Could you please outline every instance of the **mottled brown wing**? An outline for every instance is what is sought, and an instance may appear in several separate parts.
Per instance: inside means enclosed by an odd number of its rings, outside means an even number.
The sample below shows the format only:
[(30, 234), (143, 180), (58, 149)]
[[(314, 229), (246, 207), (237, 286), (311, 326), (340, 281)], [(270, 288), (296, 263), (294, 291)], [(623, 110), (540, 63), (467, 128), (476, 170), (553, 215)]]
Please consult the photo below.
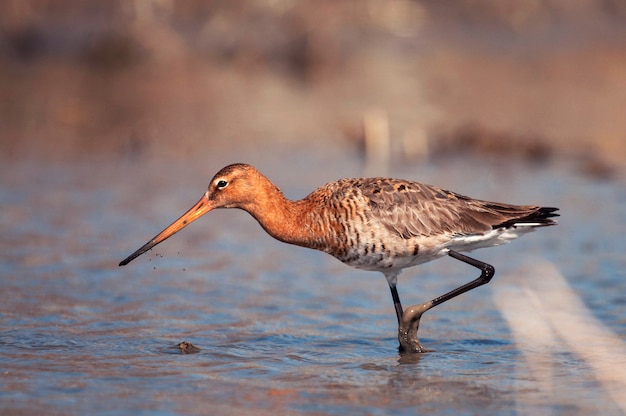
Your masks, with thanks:
[(418, 236), (428, 236), (440, 234), (466, 235), (483, 233), (500, 224), (527, 216), (538, 209), (538, 207), (508, 205), (476, 200), (439, 188), (415, 182), (391, 179), (367, 179), (360, 186), (363, 196), (367, 198), (373, 219), (391, 231), (395, 232), (406, 239)]

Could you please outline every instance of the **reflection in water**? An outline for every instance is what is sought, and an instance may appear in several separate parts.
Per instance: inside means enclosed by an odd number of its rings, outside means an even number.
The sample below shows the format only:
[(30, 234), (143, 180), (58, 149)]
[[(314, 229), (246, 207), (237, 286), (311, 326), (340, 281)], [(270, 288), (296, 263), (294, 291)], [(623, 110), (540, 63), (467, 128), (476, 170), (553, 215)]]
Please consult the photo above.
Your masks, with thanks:
[[(445, 185), (481, 196), (501, 196), (503, 200), (538, 201), (565, 207), (558, 233), (542, 233), (508, 246), (479, 252), (498, 269), (492, 288), (484, 288), (456, 299), (422, 320), (423, 339), (435, 352), (417, 356), (399, 355), (387, 285), (378, 274), (352, 270), (326, 255), (272, 241), (250, 217), (237, 212), (218, 212), (138, 260), (132, 269), (119, 269), (116, 262), (140, 236), (150, 234), (204, 188), (206, 179), (198, 180), (198, 189), (183, 189), (176, 175), (163, 173), (157, 160), (135, 165), (94, 163), (64, 167), (28, 163), (5, 166), (0, 196), (2, 203), (0, 321), (1, 406), (4, 413), (92, 413), (96, 407), (103, 413), (152, 412), (196, 414), (210, 413), (334, 413), (505, 413), (616, 413), (623, 408), (610, 383), (619, 383), (593, 364), (602, 350), (582, 351), (567, 326), (567, 314), (548, 319), (541, 313), (555, 307), (540, 279), (551, 274), (534, 268), (507, 280), (511, 269), (542, 259), (553, 263), (572, 289), (555, 291), (580, 297), (608, 332), (588, 334), (594, 342), (625, 333), (623, 234), (626, 214), (621, 207), (626, 191), (619, 183), (592, 183), (554, 170), (532, 169), (510, 163), (503, 175), (492, 175), (495, 167), (461, 162), (397, 168), (389, 174)], [(465, 281), (468, 269), (450, 259), (408, 271), (400, 280), (407, 301), (433, 297)], [(290, 197), (324, 182), (313, 172), (308, 176), (286, 159), (283, 174), (274, 178)], [(351, 165), (320, 157), (320, 169), (331, 178), (345, 176)], [(201, 349), (196, 354), (181, 354), (173, 347), (185, 339)], [(545, 308), (533, 308), (525, 293), (530, 289)], [(603, 200), (603, 216), (589, 217), (597, 200)], [(522, 291), (505, 298), (507, 287)], [(202, 160), (202, 164), (223, 165), (223, 161)], [(288, 172), (298, 172), (300, 184)], [(187, 160), (185, 172), (196, 164)]]

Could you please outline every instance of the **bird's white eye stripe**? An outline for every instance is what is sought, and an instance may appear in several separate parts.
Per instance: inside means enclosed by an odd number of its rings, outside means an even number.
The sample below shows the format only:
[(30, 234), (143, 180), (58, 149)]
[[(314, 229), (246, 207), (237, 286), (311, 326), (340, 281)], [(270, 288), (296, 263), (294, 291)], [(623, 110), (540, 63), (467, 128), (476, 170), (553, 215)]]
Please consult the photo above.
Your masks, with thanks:
[(218, 179), (217, 181), (216, 179), (216, 186), (218, 189), (222, 189), (228, 186), (228, 182), (226, 180), (222, 179)]

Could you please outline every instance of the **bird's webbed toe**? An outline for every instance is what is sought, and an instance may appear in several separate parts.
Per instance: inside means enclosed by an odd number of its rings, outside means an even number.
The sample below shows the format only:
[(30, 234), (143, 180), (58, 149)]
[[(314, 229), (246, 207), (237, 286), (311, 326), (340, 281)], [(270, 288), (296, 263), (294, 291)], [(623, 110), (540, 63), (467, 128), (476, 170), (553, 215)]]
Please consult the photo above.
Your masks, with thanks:
[(407, 308), (404, 312), (398, 330), (398, 339), (400, 343), (400, 353), (419, 353), (430, 352), (431, 350), (424, 347), (417, 336), (420, 321), (422, 314), (430, 308), (432, 302), (427, 302), (427, 303), (415, 305)]

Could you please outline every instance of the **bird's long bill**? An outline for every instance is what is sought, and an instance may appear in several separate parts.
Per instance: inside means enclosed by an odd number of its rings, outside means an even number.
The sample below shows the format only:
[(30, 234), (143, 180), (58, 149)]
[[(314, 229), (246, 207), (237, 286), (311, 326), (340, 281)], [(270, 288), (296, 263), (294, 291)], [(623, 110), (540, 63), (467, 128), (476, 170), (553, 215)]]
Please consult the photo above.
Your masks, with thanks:
[(176, 233), (214, 208), (213, 204), (207, 199), (206, 193), (194, 206), (173, 223), (136, 251), (119, 263), (119, 266), (123, 266), (127, 264), (137, 257), (144, 253)]

